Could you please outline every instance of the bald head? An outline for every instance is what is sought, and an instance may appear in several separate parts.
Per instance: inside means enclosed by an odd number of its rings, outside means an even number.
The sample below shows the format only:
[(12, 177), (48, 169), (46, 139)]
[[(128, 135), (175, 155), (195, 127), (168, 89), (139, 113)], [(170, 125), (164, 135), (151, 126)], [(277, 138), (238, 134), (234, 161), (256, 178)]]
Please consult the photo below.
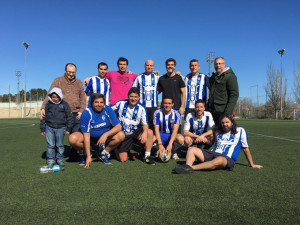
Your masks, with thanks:
[(149, 75), (150, 74), (153, 72), (154, 66), (154, 61), (152, 60), (147, 60), (145, 63), (145, 74)]

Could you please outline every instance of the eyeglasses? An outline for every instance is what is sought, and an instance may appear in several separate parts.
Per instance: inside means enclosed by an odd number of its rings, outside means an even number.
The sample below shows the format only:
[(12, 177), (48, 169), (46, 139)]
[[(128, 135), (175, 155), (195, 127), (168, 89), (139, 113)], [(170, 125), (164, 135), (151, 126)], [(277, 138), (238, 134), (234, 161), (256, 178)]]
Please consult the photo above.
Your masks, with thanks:
[(226, 63), (215, 63), (215, 65), (221, 65)]
[(76, 72), (69, 71), (65, 71), (69, 74), (75, 74)]

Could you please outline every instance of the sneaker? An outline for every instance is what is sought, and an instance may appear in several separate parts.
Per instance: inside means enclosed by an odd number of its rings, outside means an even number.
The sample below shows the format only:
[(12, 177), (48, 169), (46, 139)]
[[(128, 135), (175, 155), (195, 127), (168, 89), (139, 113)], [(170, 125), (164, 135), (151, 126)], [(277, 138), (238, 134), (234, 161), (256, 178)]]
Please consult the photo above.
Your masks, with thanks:
[(173, 159), (177, 161), (178, 160), (180, 159), (177, 153), (174, 153), (172, 157)]
[(82, 155), (81, 158), (80, 162), (79, 163), (80, 166), (85, 166), (86, 162), (86, 155)]
[(155, 163), (153, 159), (149, 156), (144, 158), (144, 163), (151, 165), (155, 165)]
[(66, 166), (65, 165), (63, 161), (59, 161), (58, 164), (60, 167)]
[(183, 165), (177, 164), (175, 168), (175, 173), (180, 174), (190, 174), (194, 172), (193, 168), (188, 165), (184, 164)]
[(104, 164), (112, 164), (112, 162), (108, 159), (108, 155), (104, 153), (100, 155), (102, 156), (99, 158)]
[(54, 163), (47, 163), (47, 166), (52, 168), (54, 165)]

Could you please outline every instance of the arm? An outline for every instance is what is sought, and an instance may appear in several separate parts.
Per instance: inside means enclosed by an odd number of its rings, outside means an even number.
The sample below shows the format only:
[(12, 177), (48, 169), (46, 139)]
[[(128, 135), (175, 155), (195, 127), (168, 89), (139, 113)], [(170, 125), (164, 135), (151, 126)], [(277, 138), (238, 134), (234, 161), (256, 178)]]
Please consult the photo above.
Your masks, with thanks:
[(162, 143), (160, 134), (159, 129), (159, 125), (154, 125), (154, 129), (156, 138), (158, 143), (158, 151), (160, 155), (162, 155), (164, 150), (165, 150), (165, 149)]
[(71, 110), (67, 102), (64, 102), (65, 106), (65, 112), (67, 121), (66, 128), (67, 126), (66, 130), (66, 134), (70, 134), (71, 129), (73, 126), (73, 122), (74, 122)]
[(88, 85), (90, 78), (94, 77), (95, 76), (91, 76), (89, 77), (88, 77), (83, 80), (83, 83), (86, 87)]
[(232, 113), (234, 109), (234, 108), (239, 96), (239, 92), (237, 80), (236, 76), (233, 74), (230, 79), (227, 80), (226, 87), (228, 95), (228, 99), (227, 104), (225, 108), (225, 113), (233, 114)]
[(90, 146), (90, 133), (83, 133), (84, 143), (84, 150), (86, 153), (86, 161), (85, 168), (89, 168), (90, 164), (91, 166), (92, 159), (91, 161)]
[(183, 114), (184, 114), (185, 109), (186, 95), (186, 87), (182, 87), (181, 90), (182, 96), (181, 107), (179, 109), (180, 113)]
[(76, 118), (78, 120), (80, 120), (81, 115), (84, 110), (87, 106), (86, 93), (84, 91), (83, 86), (80, 80), (78, 80), (80, 83), (80, 91), (79, 95), (80, 105), (80, 109)]
[(97, 143), (98, 146), (104, 145), (108, 137), (112, 136), (116, 134), (120, 131), (121, 131), (121, 124), (119, 123), (110, 130), (106, 132), (103, 134), (102, 135), (99, 139)]
[(170, 138), (170, 140), (168, 145), (166, 149), (167, 153), (170, 154), (173, 146), (173, 144), (175, 140), (176, 136), (178, 132), (178, 130), (180, 125), (178, 124), (174, 124), (172, 134)]
[(261, 165), (257, 165), (253, 163), (253, 161), (252, 156), (248, 147), (244, 148), (242, 148), (243, 151), (247, 159), (250, 166), (254, 168), (259, 168), (259, 169), (263, 167)]

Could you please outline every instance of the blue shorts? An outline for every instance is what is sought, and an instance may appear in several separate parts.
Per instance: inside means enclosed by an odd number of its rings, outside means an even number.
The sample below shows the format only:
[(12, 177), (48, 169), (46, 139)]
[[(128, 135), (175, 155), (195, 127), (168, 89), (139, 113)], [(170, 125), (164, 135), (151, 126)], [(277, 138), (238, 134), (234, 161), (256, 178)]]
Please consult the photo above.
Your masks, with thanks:
[(164, 145), (169, 143), (171, 136), (172, 135), (168, 133), (164, 133), (160, 132), (160, 135), (163, 146)]

